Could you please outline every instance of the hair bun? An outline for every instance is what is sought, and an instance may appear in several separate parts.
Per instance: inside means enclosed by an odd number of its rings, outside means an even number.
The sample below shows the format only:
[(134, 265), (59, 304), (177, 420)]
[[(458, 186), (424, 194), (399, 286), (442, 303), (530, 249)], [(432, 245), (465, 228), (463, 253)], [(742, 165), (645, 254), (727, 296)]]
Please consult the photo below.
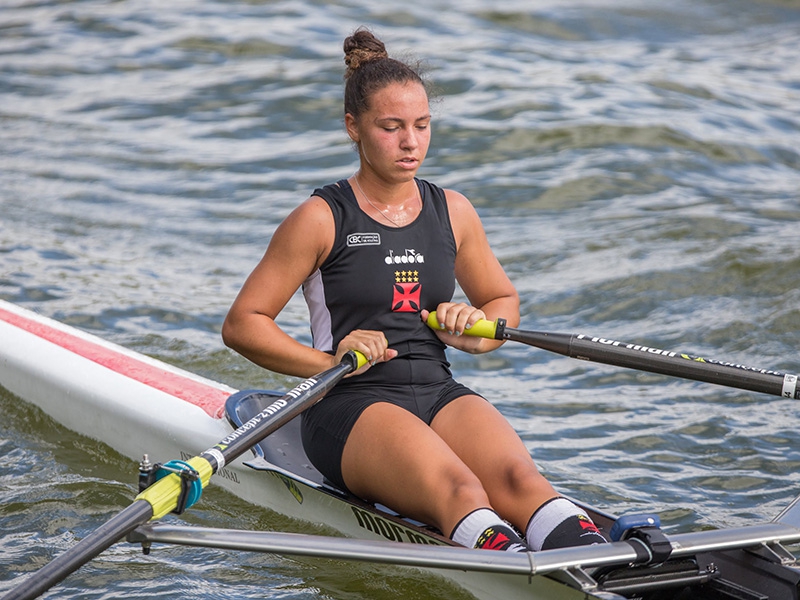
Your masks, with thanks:
[(383, 43), (378, 39), (368, 30), (363, 28), (359, 28), (349, 37), (345, 39), (343, 47), (345, 55), (344, 60), (348, 68), (344, 78), (349, 77), (356, 69), (365, 64), (372, 61), (388, 58), (388, 54)]

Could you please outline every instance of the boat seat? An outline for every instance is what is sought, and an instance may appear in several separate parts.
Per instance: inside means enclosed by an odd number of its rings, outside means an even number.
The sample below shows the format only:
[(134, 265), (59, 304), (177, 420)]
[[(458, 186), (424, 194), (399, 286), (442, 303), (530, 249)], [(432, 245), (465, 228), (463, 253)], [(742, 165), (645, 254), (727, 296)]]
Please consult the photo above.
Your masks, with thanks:
[[(300, 429), (301, 417), (297, 416), (282, 427), (268, 436), (252, 448), (257, 458), (262, 459), (268, 463), (340, 494), (345, 493), (326, 478), (312, 465), (303, 448)], [(226, 417), (236, 429), (283, 396), (282, 392), (269, 390), (244, 390), (232, 394), (227, 400), (225, 406)], [(259, 467), (245, 462), (248, 466)]]

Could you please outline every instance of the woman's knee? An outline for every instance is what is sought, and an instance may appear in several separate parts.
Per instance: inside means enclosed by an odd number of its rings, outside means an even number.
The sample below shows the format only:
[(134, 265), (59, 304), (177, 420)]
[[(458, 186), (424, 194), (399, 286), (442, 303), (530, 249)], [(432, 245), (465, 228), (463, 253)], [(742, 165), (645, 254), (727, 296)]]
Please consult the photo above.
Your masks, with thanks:
[(477, 509), (491, 507), (491, 502), (479, 478), (465, 466), (460, 468), (448, 466), (440, 469), (436, 478), (434, 500), (431, 507), (436, 525), (447, 535), (463, 517)]
[(477, 476), (464, 466), (462, 469), (447, 468), (440, 476), (440, 485), (443, 490), (445, 496), (451, 497), (453, 502), (461, 504), (467, 503), (479, 506), (488, 502), (488, 497), (484, 488)]
[(485, 487), (490, 493), (493, 491), (506, 495), (529, 498), (543, 494), (550, 494), (553, 490), (552, 486), (538, 470), (532, 460), (524, 458), (514, 458), (510, 458), (498, 466), (494, 471), (494, 475), (491, 481), (484, 482)]

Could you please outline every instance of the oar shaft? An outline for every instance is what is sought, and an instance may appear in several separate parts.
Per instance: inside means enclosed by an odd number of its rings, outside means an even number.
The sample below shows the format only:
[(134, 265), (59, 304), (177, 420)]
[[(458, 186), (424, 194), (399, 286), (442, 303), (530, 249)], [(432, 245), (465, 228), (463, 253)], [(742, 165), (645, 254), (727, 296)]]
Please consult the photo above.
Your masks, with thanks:
[(152, 515), (152, 507), (148, 502), (141, 500), (135, 502), (80, 541), (66, 552), (58, 556), (4, 596), (2, 600), (30, 600), (37, 597), (118, 541), (126, 536), (138, 526), (148, 521)]
[[(346, 375), (366, 363), (366, 358), (360, 353), (348, 352), (338, 364), (327, 370), (306, 380), (281, 397), (212, 447), (187, 462), (198, 471), (203, 487), (207, 485), (211, 475), (242, 454), (302, 412), (317, 402)], [(157, 519), (162, 517), (176, 509), (181, 489), (181, 479), (176, 475), (171, 475), (162, 479), (142, 492), (137, 498), (147, 500), (153, 507), (153, 518)]]
[(797, 386), (797, 376), (739, 364), (704, 358), (679, 352), (662, 350), (644, 345), (621, 342), (604, 338), (581, 335), (525, 331), (504, 326), (500, 339), (516, 341), (574, 358), (721, 385), (789, 398), (800, 398), (800, 390)]
[[(504, 318), (496, 321), (481, 320), (463, 334), (494, 339), (515, 341), (573, 358), (716, 384), (794, 399), (800, 399), (800, 388), (797, 375), (784, 373), (773, 370), (757, 368), (735, 363), (704, 358), (684, 353), (658, 349), (644, 345), (621, 342), (610, 339), (584, 335), (528, 331), (507, 327)], [(432, 311), (428, 318), (428, 325), (434, 329), (440, 329), (436, 313)]]
[(284, 425), (318, 401), (346, 375), (365, 364), (367, 359), (360, 353), (351, 352), (345, 354), (341, 362), (328, 370), (304, 381), (284, 395), (218, 443), (200, 455), (212, 464), (214, 472), (247, 451), (270, 434)]

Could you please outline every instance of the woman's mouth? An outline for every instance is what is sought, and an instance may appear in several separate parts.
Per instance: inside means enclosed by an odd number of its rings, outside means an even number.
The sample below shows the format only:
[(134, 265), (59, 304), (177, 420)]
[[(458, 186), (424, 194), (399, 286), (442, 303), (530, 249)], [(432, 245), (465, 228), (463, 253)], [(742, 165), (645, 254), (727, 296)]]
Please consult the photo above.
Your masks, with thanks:
[(418, 166), (419, 161), (412, 157), (404, 157), (397, 161), (400, 165), (406, 168), (410, 168)]

